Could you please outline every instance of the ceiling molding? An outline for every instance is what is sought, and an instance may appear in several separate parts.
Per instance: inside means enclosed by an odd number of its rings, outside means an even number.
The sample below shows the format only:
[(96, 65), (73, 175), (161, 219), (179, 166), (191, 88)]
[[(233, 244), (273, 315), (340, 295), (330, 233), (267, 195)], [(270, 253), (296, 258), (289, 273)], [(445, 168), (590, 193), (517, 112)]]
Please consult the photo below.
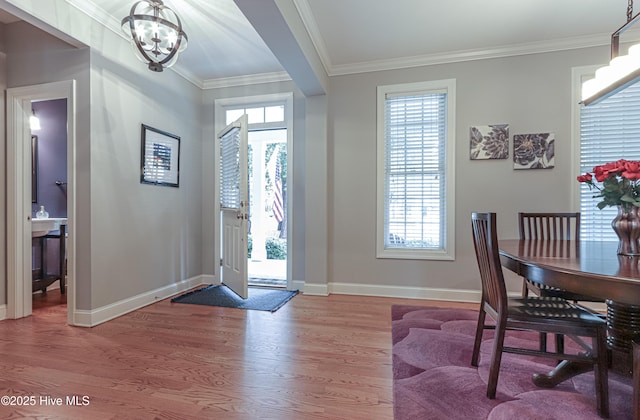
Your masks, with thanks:
[(126, 39), (125, 35), (122, 33), (120, 21), (115, 18), (90, 0), (65, 0), (68, 4), (82, 12), (95, 21), (119, 35), (124, 39)]
[(304, 25), (318, 55), (327, 75), (330, 75), (330, 71), (332, 67), (329, 53), (316, 21), (315, 17), (307, 0), (292, 0)]
[(381, 60), (332, 66), (328, 72), (329, 76), (335, 76), (416, 67), (459, 62), (533, 54), (545, 53), (584, 48), (606, 45), (610, 45), (610, 34), (602, 34), (589, 36), (569, 38), (533, 43), (506, 46), (488, 49), (484, 49), (457, 51), (439, 54), (433, 54), (385, 60)]
[(213, 79), (207, 80), (203, 82), (202, 89), (212, 89), (259, 84), (266, 83), (283, 82), (292, 80), (287, 72), (275, 72), (273, 73), (267, 73), (247, 75)]

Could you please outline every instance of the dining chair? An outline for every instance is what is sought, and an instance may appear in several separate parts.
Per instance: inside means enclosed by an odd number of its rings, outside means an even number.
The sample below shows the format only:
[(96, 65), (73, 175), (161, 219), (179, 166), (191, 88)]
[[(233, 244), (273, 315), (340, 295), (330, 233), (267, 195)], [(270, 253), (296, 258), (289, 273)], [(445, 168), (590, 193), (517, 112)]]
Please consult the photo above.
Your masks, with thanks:
[[(495, 329), (491, 357), (486, 397), (495, 399), (501, 360), (503, 352), (590, 363), (594, 366), (596, 396), (598, 414), (602, 417), (608, 417), (609, 411), (608, 388), (608, 352), (606, 342), (606, 322), (595, 314), (569, 301), (555, 297), (546, 297), (536, 296), (521, 298), (508, 298), (499, 253), (496, 224), (496, 214), (472, 212), (473, 239), (482, 286), (482, 293), (471, 364), (478, 366), (483, 333), (485, 329)], [(505, 336), (508, 330), (531, 331), (558, 334), (569, 336), (587, 351), (578, 353), (550, 352), (540, 349), (527, 349), (504, 346)], [(487, 313), (495, 321), (495, 325), (485, 323)], [(578, 337), (591, 337), (590, 345)]]
[[(518, 212), (519, 238), (537, 240), (565, 240), (580, 241), (580, 212)], [(539, 296), (546, 297), (556, 297), (576, 302), (604, 302), (604, 299), (597, 298), (552, 287), (523, 278), (522, 295), (526, 298), (532, 292)], [(547, 334), (540, 334), (540, 349), (545, 351), (547, 344)], [(556, 336), (555, 342), (559, 351), (563, 351), (564, 342), (562, 336)]]
[[(571, 240), (578, 241), (580, 232), (580, 213), (541, 213), (519, 212), (518, 215), (519, 239), (546, 240)], [(522, 292), (523, 297), (527, 297), (530, 291), (540, 296), (554, 296), (572, 300), (578, 300), (569, 296), (569, 292), (547, 286), (524, 278)]]

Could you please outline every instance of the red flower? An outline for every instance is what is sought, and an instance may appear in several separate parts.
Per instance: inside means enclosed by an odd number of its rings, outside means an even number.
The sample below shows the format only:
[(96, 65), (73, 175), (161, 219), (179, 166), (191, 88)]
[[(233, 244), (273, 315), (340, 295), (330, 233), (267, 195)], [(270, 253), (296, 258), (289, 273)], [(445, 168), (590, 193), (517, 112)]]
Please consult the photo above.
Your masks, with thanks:
[[(592, 197), (600, 197), (602, 201), (598, 203), (597, 208), (602, 209), (608, 206), (622, 206), (625, 211), (629, 211), (632, 206), (640, 207), (640, 161), (628, 161), (624, 159), (603, 164), (594, 167), (592, 173), (587, 172), (583, 175), (577, 177), (578, 182), (586, 183), (590, 190), (596, 190), (597, 194)], [(594, 177), (599, 182), (603, 184), (600, 186), (593, 182)]]
[(592, 175), (589, 173), (584, 173), (586, 174), (577, 177), (577, 181), (580, 182), (588, 182), (592, 180)]
[(630, 180), (636, 180), (640, 179), (640, 161), (626, 161), (625, 164), (625, 169), (622, 173), (621, 176)]

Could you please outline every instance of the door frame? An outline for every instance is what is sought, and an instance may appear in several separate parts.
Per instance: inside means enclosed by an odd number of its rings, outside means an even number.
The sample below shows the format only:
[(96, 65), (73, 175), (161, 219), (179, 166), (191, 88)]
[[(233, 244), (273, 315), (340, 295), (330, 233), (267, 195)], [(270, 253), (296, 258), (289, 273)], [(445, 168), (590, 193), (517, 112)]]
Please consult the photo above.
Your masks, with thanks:
[[(286, 186), (287, 198), (287, 289), (292, 291), (294, 282), (292, 264), (295, 252), (291, 242), (294, 235), (293, 226), (294, 217), (293, 208), (294, 195), (292, 186), (294, 185), (294, 169), (293, 154), (294, 150), (293, 139), (293, 92), (281, 93), (218, 99), (214, 100), (214, 137), (227, 126), (225, 119), (225, 107), (260, 105), (271, 102), (285, 102), (284, 127), (287, 131), (287, 182)], [(214, 183), (214, 233), (215, 237), (214, 250), (214, 276), (217, 282), (220, 282), (220, 217), (219, 184), (217, 177), (220, 172), (218, 147), (214, 147), (214, 175), (216, 179)], [(250, 123), (247, 128), (250, 130)]]
[(76, 210), (76, 196), (75, 191), (76, 167), (75, 163), (76, 147), (76, 93), (75, 80), (62, 81), (7, 89), (7, 220), (7, 317), (12, 319), (30, 316), (32, 311), (31, 257), (31, 165), (29, 116), (31, 116), (31, 102), (61, 99), (67, 99), (67, 228), (67, 323), (73, 326), (73, 316), (76, 306), (75, 268)]

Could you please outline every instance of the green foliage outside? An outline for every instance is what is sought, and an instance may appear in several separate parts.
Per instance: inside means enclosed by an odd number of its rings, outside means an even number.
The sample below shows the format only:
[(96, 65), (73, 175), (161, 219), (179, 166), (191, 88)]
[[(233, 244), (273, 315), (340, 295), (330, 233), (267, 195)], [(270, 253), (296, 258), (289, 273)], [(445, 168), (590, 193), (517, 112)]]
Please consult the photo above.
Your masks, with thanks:
[[(266, 249), (267, 259), (280, 260), (286, 260), (287, 256), (287, 252), (286, 239), (283, 239), (270, 237), (266, 239), (266, 243), (265, 245)], [(251, 235), (248, 238), (248, 257), (251, 258), (253, 246), (253, 241)]]

